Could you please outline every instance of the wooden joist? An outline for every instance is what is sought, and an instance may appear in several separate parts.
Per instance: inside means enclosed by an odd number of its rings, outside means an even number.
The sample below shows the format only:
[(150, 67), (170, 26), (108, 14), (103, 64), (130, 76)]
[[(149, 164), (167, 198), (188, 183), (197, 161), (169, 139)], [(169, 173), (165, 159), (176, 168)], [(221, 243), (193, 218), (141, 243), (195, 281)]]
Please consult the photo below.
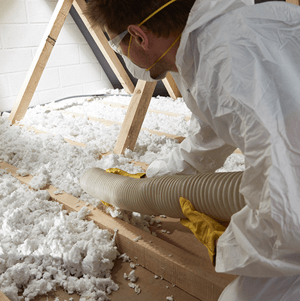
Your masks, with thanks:
[[(147, 131), (152, 134), (159, 136), (165, 136), (172, 139), (176, 140), (180, 143), (186, 138), (181, 136), (180, 136), (162, 132), (145, 128), (143, 128), (139, 129), (143, 131)], [(111, 126), (115, 124), (122, 125), (122, 123), (120, 122), (112, 121), (104, 119), (100, 119), (89, 115), (88, 120), (99, 122), (107, 126)], [(65, 111), (60, 110), (61, 113), (67, 115), (71, 115), (74, 117), (85, 116), (84, 114), (71, 112)], [(137, 133), (139, 134), (140, 131)]]
[[(159, 114), (163, 114), (165, 115), (177, 117), (183, 115), (183, 114), (169, 112), (165, 111), (150, 109), (148, 108), (147, 112)], [(121, 104), (99, 100), (99, 102), (109, 106), (118, 108), (122, 108), (127, 110), (128, 109), (128, 105)], [(188, 121), (192, 118), (191, 117), (187, 115), (185, 115), (185, 120)]]
[[(144, 163), (145, 162), (135, 161), (131, 161), (130, 163), (135, 165), (136, 166), (140, 166), (145, 172), (148, 167), (148, 164)], [(87, 146), (83, 143), (78, 142), (65, 138), (64, 137), (64, 141), (65, 141), (70, 144), (73, 145), (81, 147), (85, 147)], [(35, 128), (30, 126), (25, 128), (29, 131), (33, 131), (37, 134), (50, 134), (46, 132)], [(100, 160), (102, 156), (106, 156), (112, 153), (108, 152), (104, 154), (101, 154), (99, 158)], [(26, 127), (22, 125), (19, 125), (17, 122), (15, 125), (15, 126)]]
[[(107, 229), (113, 233), (115, 229), (118, 229), (116, 242), (119, 252), (128, 254), (133, 260), (136, 256), (136, 262), (142, 266), (165, 279), (195, 297), (203, 301), (217, 301), (219, 296), (222, 291), (235, 277), (230, 275), (220, 274), (216, 273), (210, 262), (206, 249), (187, 229), (180, 224), (179, 220), (172, 219), (169, 223), (173, 222), (175, 226), (172, 226), (173, 232), (178, 235), (174, 241), (171, 234), (166, 238), (168, 242), (156, 237), (121, 220), (113, 218), (97, 208), (92, 206), (88, 206), (92, 212), (86, 219), (94, 221), (101, 229)], [(52, 199), (62, 204), (64, 209), (70, 211), (79, 211), (82, 207), (86, 205), (83, 201), (78, 201), (78, 199), (66, 193), (55, 195), (56, 187), (49, 185), (46, 190), (48, 191)], [(16, 174), (17, 168), (1, 161), (0, 168), (5, 169), (15, 177), (22, 183), (28, 185), (33, 176), (22, 177)], [(139, 236), (143, 238), (137, 242), (133, 241)]]
[[(141, 128), (142, 131), (147, 131), (152, 134), (160, 136), (165, 136), (168, 138), (176, 140), (180, 143), (186, 138), (184, 137), (158, 131), (145, 128)], [(122, 125), (123, 124), (119, 122), (102, 119), (96, 118), (97, 117), (88, 116), (88, 120), (96, 121), (101, 123), (107, 126), (111, 126), (114, 124)], [(84, 114), (66, 111), (59, 109), (54, 109), (50, 107), (46, 107), (52, 110), (57, 110), (63, 114), (68, 115), (72, 115), (73, 117), (84, 116), (86, 116)], [(150, 111), (160, 114), (164, 114), (174, 116), (179, 116), (180, 114), (166, 112), (162, 111), (152, 110), (147, 110)], [(119, 105), (119, 104), (103, 102), (103, 103), (116, 107), (128, 108), (128, 106), (124, 105)], [(242, 154), (242, 152), (238, 149), (237, 149), (233, 152), (237, 154)], [(32, 129), (37, 133), (42, 131), (36, 129), (31, 127), (28, 127)], [(186, 116), (185, 120), (190, 120), (189, 116)], [(82, 146), (86, 146), (82, 143), (81, 142)], [(68, 141), (68, 138), (64, 140)], [(72, 142), (73, 144), (78, 142)]]
[(6, 295), (4, 295), (0, 290), (0, 301), (9, 301), (11, 300), (7, 298)]

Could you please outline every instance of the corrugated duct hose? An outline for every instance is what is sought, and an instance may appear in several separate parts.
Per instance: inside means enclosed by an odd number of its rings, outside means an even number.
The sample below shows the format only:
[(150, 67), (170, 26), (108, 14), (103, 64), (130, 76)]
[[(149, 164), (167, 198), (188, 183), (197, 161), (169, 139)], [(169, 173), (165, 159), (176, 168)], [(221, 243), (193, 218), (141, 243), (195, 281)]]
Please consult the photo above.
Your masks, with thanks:
[(189, 176), (185, 175), (177, 175), (140, 179), (135, 179), (111, 173), (107, 173), (103, 170), (99, 168), (93, 168), (85, 172), (80, 181), (82, 189), (92, 196), (107, 202), (116, 207), (122, 209), (152, 215), (165, 215), (170, 217), (185, 218), (180, 208), (179, 198), (183, 197), (187, 199), (192, 203), (196, 210), (220, 221), (230, 221), (231, 216), (240, 210), (246, 205), (243, 197), (239, 192), (239, 188), (243, 172), (212, 173), (206, 174)]

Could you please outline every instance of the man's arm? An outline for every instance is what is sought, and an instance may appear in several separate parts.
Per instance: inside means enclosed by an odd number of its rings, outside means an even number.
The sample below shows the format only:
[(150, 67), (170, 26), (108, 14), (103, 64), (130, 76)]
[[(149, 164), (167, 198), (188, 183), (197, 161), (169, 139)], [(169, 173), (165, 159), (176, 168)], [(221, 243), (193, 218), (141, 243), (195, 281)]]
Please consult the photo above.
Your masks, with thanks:
[(160, 176), (174, 174), (192, 174), (213, 172), (219, 168), (222, 167), (226, 159), (237, 148), (226, 144), (223, 140), (219, 138), (210, 126), (205, 123), (199, 124), (198, 120), (194, 117), (192, 118), (189, 131), (191, 134), (168, 156), (164, 158), (158, 159), (151, 163), (146, 172), (148, 178), (149, 177)]

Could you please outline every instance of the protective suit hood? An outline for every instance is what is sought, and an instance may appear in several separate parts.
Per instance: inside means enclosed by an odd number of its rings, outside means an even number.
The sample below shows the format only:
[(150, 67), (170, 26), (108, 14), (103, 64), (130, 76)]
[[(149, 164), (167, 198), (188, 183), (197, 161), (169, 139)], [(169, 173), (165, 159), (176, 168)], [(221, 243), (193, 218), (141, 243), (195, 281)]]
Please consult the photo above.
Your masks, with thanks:
[(194, 5), (191, 10), (188, 18), (187, 23), (182, 35), (180, 45), (177, 52), (176, 60), (176, 64), (180, 74), (183, 75), (183, 71), (180, 66), (190, 61), (185, 59), (186, 55), (182, 56), (182, 52), (186, 54), (186, 50), (189, 46), (189, 34), (195, 30), (197, 30), (204, 25), (215, 18), (225, 13), (247, 5), (253, 5), (255, 0), (200, 0), (196, 0)]

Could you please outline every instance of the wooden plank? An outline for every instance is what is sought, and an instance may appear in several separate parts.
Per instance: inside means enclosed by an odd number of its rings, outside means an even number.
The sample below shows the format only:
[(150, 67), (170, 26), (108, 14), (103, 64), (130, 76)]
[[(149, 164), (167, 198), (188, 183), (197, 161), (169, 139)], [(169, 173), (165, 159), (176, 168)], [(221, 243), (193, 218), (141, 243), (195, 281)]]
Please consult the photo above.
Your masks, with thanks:
[[(149, 129), (145, 128), (141, 128), (142, 131), (147, 131), (152, 134), (159, 136), (165, 136), (171, 139), (177, 140), (179, 144), (180, 143), (185, 139), (185, 137), (171, 134), (154, 130)], [(115, 124), (122, 125), (122, 123), (120, 122), (112, 121), (104, 119), (97, 118), (92, 116), (88, 116), (88, 120), (95, 121), (103, 124), (107, 126), (111, 126)], [(76, 113), (62, 110), (59, 110), (59, 112), (65, 115), (72, 115), (73, 117), (86, 116), (86, 115), (80, 113)], [(52, 108), (48, 107), (46, 107), (50, 109)]]
[[(111, 293), (108, 297), (109, 297), (111, 301), (166, 301), (166, 297), (173, 295), (175, 301), (177, 300), (192, 301), (202, 301), (199, 299), (194, 297), (177, 287), (173, 287), (172, 284), (163, 279), (156, 279), (154, 274), (141, 266), (135, 266), (136, 274), (139, 278), (136, 284), (140, 285), (141, 292), (140, 294), (136, 294), (133, 289), (128, 286), (129, 281), (124, 279), (124, 273), (128, 274), (132, 270), (128, 262), (124, 262), (120, 259), (114, 260), (114, 266), (111, 273), (112, 280), (119, 285), (119, 290)], [(80, 296), (77, 294), (69, 294), (59, 287), (57, 289), (43, 296), (38, 296), (31, 301), (57, 301), (56, 297), (61, 301), (73, 298), (73, 301), (80, 301)]]
[(291, 3), (296, 5), (300, 5), (300, 0), (286, 0), (286, 2)]
[[(181, 143), (185, 138), (185, 137), (180, 136), (162, 132), (145, 128), (141, 128), (140, 130), (147, 131), (152, 134), (159, 136), (165, 136), (171, 139), (177, 140), (179, 142), (177, 143)], [(109, 126), (113, 125), (114, 124), (123, 125), (122, 123), (114, 121), (104, 120), (106, 119), (101, 119), (94, 117), (90, 116), (92, 117), (88, 117), (88, 120), (96, 121), (106, 125)], [(73, 115), (74, 117), (81, 116), (85, 116), (84, 114), (68, 112), (64, 111), (60, 111), (61, 113), (66, 114)], [(143, 121), (144, 120), (142, 120), (141, 125)], [(125, 123), (125, 120), (124, 121)]]
[[(143, 267), (162, 277), (197, 298), (203, 301), (217, 301), (222, 291), (236, 276), (215, 273), (204, 246), (184, 227), (177, 221), (177, 226), (173, 231), (181, 231), (179, 236), (181, 241), (184, 241), (186, 246), (190, 244), (193, 246), (191, 252), (178, 247), (175, 242), (169, 243), (129, 224), (119, 219), (115, 219), (90, 205), (91, 213), (86, 219), (94, 221), (100, 228), (107, 229), (112, 232), (117, 228), (118, 232), (116, 242), (119, 252), (128, 254), (132, 258), (136, 257), (136, 261)], [(65, 210), (72, 211), (79, 211), (85, 204), (84, 202), (66, 193), (59, 195), (55, 195), (56, 187), (49, 185), (46, 190), (48, 191), (52, 199), (62, 204)], [(4, 162), (0, 162), (0, 168), (6, 170), (23, 183), (28, 185), (32, 178), (31, 176), (21, 177), (16, 174), (17, 168)], [(139, 236), (143, 238), (137, 242), (133, 240)], [(198, 255), (194, 255), (196, 249)], [(204, 258), (200, 254), (205, 254)], [(194, 242), (190, 240), (194, 238)]]
[(10, 301), (10, 299), (0, 291), (0, 301)]
[(243, 154), (240, 149), (237, 148), (234, 152), (234, 153), (239, 154)]
[(59, 0), (57, 4), (41, 42), (34, 59), (29, 70), (25, 79), (22, 87), (15, 102), (9, 118), (13, 125), (17, 120), (21, 120), (25, 115), (38, 84), (57, 39), (65, 20), (72, 5), (73, 0)]
[(73, 5), (85, 25), (86, 26), (97, 45), (100, 49), (105, 58), (120, 82), (127, 93), (132, 94), (134, 91), (134, 86), (131, 80), (126, 71), (119, 60), (116, 54), (109, 45), (106, 37), (101, 29), (95, 30), (92, 28), (91, 23), (88, 17), (83, 13), (86, 9), (87, 4), (86, 4), (85, 0), (75, 0)]
[[(31, 127), (27, 127), (16, 123), (13, 125), (17, 126), (24, 127), (29, 131), (33, 131), (37, 134), (50, 134), (46, 132), (45, 132), (30, 126)], [(143, 170), (146, 171), (149, 165), (143, 162), (137, 161), (132, 160), (130, 163), (136, 165), (134, 166), (138, 166), (142, 167)], [(70, 140), (71, 139), (64, 138), (65, 141), (70, 144), (73, 145), (81, 147), (85, 147), (87, 146), (83, 143), (78, 142)], [(106, 156), (112, 153), (108, 152), (104, 154), (101, 154), (99, 158), (100, 160), (102, 156)], [(52, 134), (51, 134), (49, 135), (54, 135)]]
[(143, 122), (155, 88), (157, 82), (148, 82), (139, 80), (135, 89), (133, 96), (129, 105), (128, 110), (121, 128), (114, 150), (114, 154), (123, 154), (126, 148), (133, 150), (139, 133)]
[(176, 99), (179, 97), (182, 97), (180, 92), (171, 74), (168, 71), (166, 78), (165, 77), (162, 81), (166, 88), (170, 96), (171, 97), (175, 100)]
[[(156, 135), (161, 136), (165, 136), (167, 137), (178, 141), (178, 143), (181, 143), (186, 137), (179, 136), (154, 130), (147, 129), (145, 128), (141, 128), (141, 130), (144, 130)], [(110, 126), (114, 124), (118, 124), (121, 125), (123, 124), (119, 122), (102, 119), (97, 118), (88, 116), (88, 120), (91, 120), (99, 122), (108, 126)], [(81, 116), (85, 116), (84, 114), (71, 112), (66, 111), (62, 110), (57, 110), (62, 113), (63, 114), (69, 115), (73, 115), (74, 117)], [(235, 149), (234, 153), (239, 154), (243, 154), (239, 149)], [(169, 115), (168, 112), (160, 111), (156, 111), (155, 109), (155, 112), (164, 114)], [(117, 107), (121, 107), (128, 108), (128, 106), (124, 105), (120, 105), (116, 104)], [(171, 116), (177, 116), (181, 114), (171, 113), (169, 113), (173, 115)], [(106, 103), (113, 106), (114, 106), (114, 103)], [(55, 110), (57, 109), (53, 109), (50, 107), (46, 107), (51, 110)], [(189, 116), (186, 116), (186, 120), (188, 120)], [(36, 133), (40, 130), (35, 129)], [(69, 142), (68, 139), (65, 138), (66, 141)], [(83, 146), (85, 146), (84, 143)]]

